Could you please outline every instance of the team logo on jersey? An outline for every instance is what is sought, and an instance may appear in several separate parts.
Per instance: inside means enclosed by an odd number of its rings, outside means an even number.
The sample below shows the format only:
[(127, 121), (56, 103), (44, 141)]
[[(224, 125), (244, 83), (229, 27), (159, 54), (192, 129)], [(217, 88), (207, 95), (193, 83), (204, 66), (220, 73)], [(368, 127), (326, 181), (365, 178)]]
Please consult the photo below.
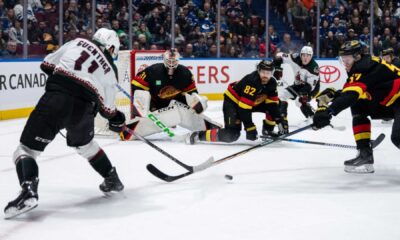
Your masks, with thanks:
[(162, 84), (161, 80), (156, 80), (156, 85), (159, 86)]
[(319, 68), (320, 78), (321, 82), (326, 83), (332, 83), (340, 79), (341, 74), (339, 69), (337, 67), (330, 65), (324, 65)]

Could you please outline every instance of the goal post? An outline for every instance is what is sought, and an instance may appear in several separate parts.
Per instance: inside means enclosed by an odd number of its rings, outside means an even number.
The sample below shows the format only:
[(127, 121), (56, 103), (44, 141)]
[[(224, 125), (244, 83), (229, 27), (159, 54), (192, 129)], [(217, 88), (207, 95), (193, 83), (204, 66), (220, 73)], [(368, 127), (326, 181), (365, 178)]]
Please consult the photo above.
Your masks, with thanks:
[[(153, 64), (163, 62), (163, 56), (164, 50), (122, 50), (124, 51), (119, 51), (118, 58), (115, 62), (118, 70), (118, 84), (123, 88), (125, 92), (130, 94), (132, 97), (131, 88), (131, 82), (133, 77), (139, 72), (149, 66)], [(119, 90), (116, 95), (115, 102), (116, 107), (119, 111), (123, 112), (128, 122), (133, 118), (132, 113), (132, 105), (131, 100), (123, 92)], [(108, 121), (100, 116), (99, 113), (95, 119), (95, 135), (103, 135), (107, 136), (114, 135), (111, 131), (108, 130)]]

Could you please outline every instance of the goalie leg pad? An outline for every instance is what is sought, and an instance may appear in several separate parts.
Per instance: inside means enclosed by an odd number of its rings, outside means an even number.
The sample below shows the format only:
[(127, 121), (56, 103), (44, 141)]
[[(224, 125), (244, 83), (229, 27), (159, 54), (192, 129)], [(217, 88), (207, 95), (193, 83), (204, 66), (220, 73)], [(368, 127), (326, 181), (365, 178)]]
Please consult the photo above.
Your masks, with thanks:
[(179, 125), (182, 127), (192, 131), (203, 131), (208, 129), (208, 126), (214, 126), (218, 128), (222, 127), (219, 123), (215, 122), (204, 115), (195, 113), (194, 110), (190, 109), (190, 107), (185, 104), (179, 102), (172, 100), (174, 101), (170, 101), (176, 106), (179, 111), (181, 121)]
[[(129, 128), (139, 135), (145, 137), (156, 133), (165, 132), (172, 137), (173, 133), (170, 132), (169, 127), (177, 126), (181, 123), (181, 119), (180, 114), (178, 108), (174, 105), (170, 105), (170, 106), (151, 112), (145, 117), (136, 117), (131, 123), (127, 124), (127, 128)], [(126, 131), (120, 132), (121, 140), (133, 140), (134, 138), (131, 134)]]

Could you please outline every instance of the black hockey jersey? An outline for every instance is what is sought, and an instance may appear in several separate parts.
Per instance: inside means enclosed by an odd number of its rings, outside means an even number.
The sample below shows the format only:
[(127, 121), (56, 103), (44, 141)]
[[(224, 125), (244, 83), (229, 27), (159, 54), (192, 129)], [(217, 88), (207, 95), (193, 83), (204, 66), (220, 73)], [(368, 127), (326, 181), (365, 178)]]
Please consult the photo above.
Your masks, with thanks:
[(172, 76), (168, 76), (168, 71), (162, 62), (150, 66), (137, 74), (131, 82), (132, 84), (132, 94), (137, 89), (149, 91), (151, 95), (151, 108), (159, 109), (168, 106), (169, 102), (173, 99), (186, 104), (186, 100), (183, 93), (188, 93), (197, 92), (196, 85), (192, 74), (189, 69), (182, 65), (178, 65)]
[[(364, 55), (359, 61), (355, 62), (348, 74), (348, 78), (343, 88), (342, 93), (333, 103), (331, 107), (335, 114), (352, 105), (356, 99), (351, 98), (345, 97), (346, 93), (352, 93), (360, 99), (366, 99), (374, 103), (388, 107), (394, 104), (400, 96), (400, 68), (396, 67), (395, 65), (389, 64), (383, 60), (377, 57), (368, 55)], [(348, 101), (342, 101), (346, 98)]]
[(243, 77), (240, 81), (231, 83), (228, 87), (224, 94), (225, 100), (228, 99), (232, 101), (237, 104), (239, 110), (239, 116), (245, 127), (253, 126), (252, 117), (252, 108), (260, 104), (269, 104), (269, 111), (272, 118), (276, 119), (280, 118), (280, 113), (278, 107), (279, 100), (278, 96), (277, 87), (277, 81), (273, 76), (267, 84), (261, 84), (261, 80), (257, 70)]

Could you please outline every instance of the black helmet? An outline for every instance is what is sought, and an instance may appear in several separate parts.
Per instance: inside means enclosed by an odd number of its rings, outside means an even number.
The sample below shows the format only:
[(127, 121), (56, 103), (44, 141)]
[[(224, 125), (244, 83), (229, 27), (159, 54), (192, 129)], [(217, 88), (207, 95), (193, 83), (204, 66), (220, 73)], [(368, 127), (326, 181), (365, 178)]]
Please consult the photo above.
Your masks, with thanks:
[(339, 54), (340, 56), (347, 55), (354, 55), (361, 54), (362, 52), (362, 46), (360, 42), (361, 41), (355, 40), (350, 40), (352, 41), (347, 41), (340, 47)]
[(389, 48), (382, 50), (381, 55), (383, 56), (390, 55), (394, 55), (394, 49), (390, 47)]
[(273, 71), (274, 69), (274, 65), (272, 61), (267, 60), (263, 60), (257, 65), (257, 69), (258, 71), (263, 70)]

